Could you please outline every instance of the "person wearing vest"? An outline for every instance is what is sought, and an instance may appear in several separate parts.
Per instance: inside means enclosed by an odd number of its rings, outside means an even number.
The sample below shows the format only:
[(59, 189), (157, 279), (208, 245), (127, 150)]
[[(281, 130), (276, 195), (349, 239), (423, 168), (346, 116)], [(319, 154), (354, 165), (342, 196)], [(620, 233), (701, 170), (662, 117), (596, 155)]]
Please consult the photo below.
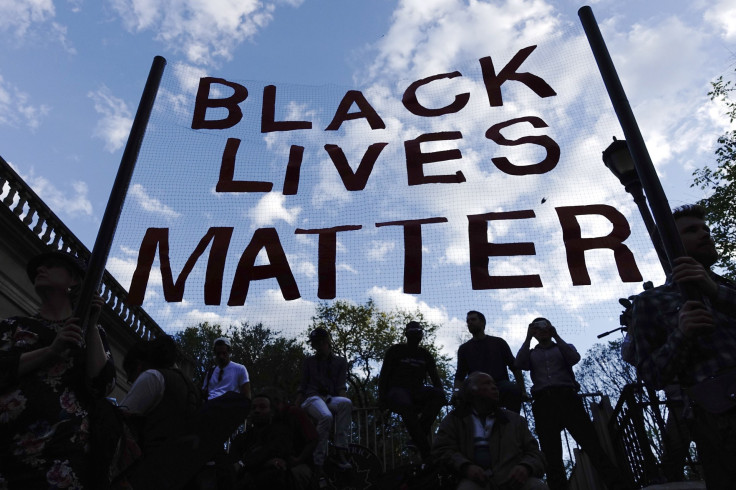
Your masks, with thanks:
[[(567, 429), (576, 441), (587, 454), (610, 490), (629, 488), (622, 479), (618, 470), (604, 451), (596, 435), (595, 429), (578, 395), (579, 385), (575, 379), (572, 366), (578, 363), (581, 357), (573, 345), (565, 342), (550, 321), (545, 318), (535, 318), (529, 326), (526, 338), (516, 357), (516, 368), (531, 371), (532, 386), (531, 393), (533, 398), (532, 411), (541, 448), (548, 462), (547, 475), (547, 482), (551, 490), (565, 490), (568, 484), (562, 458), (561, 430)], [(539, 341), (535, 349), (529, 349), (532, 337)]]

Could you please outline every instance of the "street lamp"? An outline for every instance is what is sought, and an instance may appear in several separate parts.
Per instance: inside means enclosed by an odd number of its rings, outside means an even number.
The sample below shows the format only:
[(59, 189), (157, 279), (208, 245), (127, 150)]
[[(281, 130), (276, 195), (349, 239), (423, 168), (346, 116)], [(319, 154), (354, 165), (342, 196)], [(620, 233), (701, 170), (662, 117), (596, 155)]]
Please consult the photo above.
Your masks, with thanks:
[(603, 151), (602, 158), (605, 165), (618, 179), (627, 192), (631, 194), (638, 208), (665, 273), (669, 275), (671, 267), (663, 248), (662, 243), (650, 210), (631, 154), (625, 140), (618, 140), (613, 136), (613, 142)]

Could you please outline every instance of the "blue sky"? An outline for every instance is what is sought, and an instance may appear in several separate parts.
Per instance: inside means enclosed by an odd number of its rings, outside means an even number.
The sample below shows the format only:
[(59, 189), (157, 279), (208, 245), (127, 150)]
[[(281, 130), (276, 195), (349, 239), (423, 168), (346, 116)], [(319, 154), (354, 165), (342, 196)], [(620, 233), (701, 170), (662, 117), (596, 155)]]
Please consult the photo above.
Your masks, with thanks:
[[(579, 49), (577, 10), (582, 4), (568, 1), (337, 0), (227, 1), (162, 0), (60, 1), (0, 1), (0, 153), (91, 249), (152, 58), (161, 54), (168, 59), (168, 74), (189, 74), (176, 80), (195, 80), (199, 74), (288, 86), (318, 87), (328, 84), (344, 89), (395, 89), (423, 76), (472, 66), (472, 61), (491, 54), (505, 60), (529, 41), (550, 40)], [(559, 257), (562, 250), (550, 206), (607, 202), (621, 211), (635, 228), (631, 243), (645, 279), (662, 280), (637, 222), (635, 206), (611, 178), (587, 175), (580, 181), (560, 177), (556, 185), (528, 183), (495, 202), (475, 198), (497, 178), (472, 166), (467, 169), (469, 193), (457, 197), (458, 208), (438, 204), (445, 195), (435, 187), (416, 194), (413, 207), (377, 185), (391, 180), (394, 174), (375, 171), (362, 199), (346, 195), (333, 168), (317, 175), (310, 192), (292, 200), (276, 194), (235, 204), (252, 210), (230, 219), (242, 219), (237, 244), (242, 250), (256, 226), (277, 226), (303, 297), (294, 302), (283, 302), (274, 282), (252, 287), (246, 308), (208, 307), (201, 304), (201, 270), (195, 269), (183, 303), (165, 304), (153, 279), (144, 306), (164, 328), (174, 330), (197, 321), (261, 321), (292, 336), (304, 331), (316, 301), (316, 238), (293, 237), (293, 229), (344, 225), (329, 210), (364, 225), (362, 238), (339, 240), (338, 296), (362, 302), (370, 295), (384, 308), (419, 308), (432, 320), (442, 324), (445, 347), (452, 352), (463, 333), (463, 315), (469, 306), (488, 312), (491, 331), (506, 337), (514, 350), (518, 347), (531, 317), (547, 314), (571, 342), (584, 349), (595, 341), (595, 334), (617, 327), (619, 307), (616, 298), (636, 292), (638, 284), (622, 284), (603, 258), (591, 257), (594, 286), (576, 289), (555, 282), (563, 263), (544, 270), (547, 257)], [(713, 162), (716, 137), (728, 127), (717, 106), (707, 101), (708, 81), (733, 73), (736, 36), (736, 8), (731, 1), (598, 1), (591, 3), (620, 74), (672, 206), (697, 200), (702, 192), (689, 187), (693, 168)], [(575, 198), (552, 200), (549, 208), (535, 207), (541, 224), (538, 228), (500, 231), (498, 236), (550, 235), (536, 242), (546, 287), (541, 291), (503, 291), (484, 298), (466, 297), (467, 247), (460, 238), (468, 223), (457, 221), (425, 254), (426, 289), (421, 296), (402, 294), (400, 288), (403, 249), (399, 232), (376, 231), (373, 222), (529, 208), (539, 197), (530, 188), (548, 198), (578, 192)], [(518, 98), (519, 105), (547, 115), (555, 109), (558, 136), (578, 161), (597, 157), (615, 132), (609, 116), (567, 103), (541, 108)], [(179, 236), (188, 255), (207, 227), (224, 225), (184, 210), (188, 202), (169, 196), (165, 182), (157, 186), (143, 175), (127, 207), (123, 224), (139, 220), (142, 226), (188, 227), (176, 224), (177, 215), (204, 220), (203, 228)], [(141, 235), (131, 227), (121, 230), (109, 265), (127, 288)], [(569, 94), (592, 80), (572, 56), (561, 65), (550, 56), (531, 66), (556, 75)], [(594, 125), (589, 128), (574, 128), (573, 111)], [(523, 273), (524, 264), (508, 261), (508, 271)], [(341, 133), (343, 143), (366, 141)], [(290, 143), (275, 136), (263, 144)], [(216, 198), (206, 198), (204, 206), (218, 206)], [(460, 124), (472, 134), (473, 119)], [(223, 305), (227, 300), (229, 279), (224, 282)], [(355, 212), (346, 216), (336, 202)], [(361, 216), (363, 207), (379, 210)], [(201, 190), (205, 195), (213, 185), (204, 183)]]

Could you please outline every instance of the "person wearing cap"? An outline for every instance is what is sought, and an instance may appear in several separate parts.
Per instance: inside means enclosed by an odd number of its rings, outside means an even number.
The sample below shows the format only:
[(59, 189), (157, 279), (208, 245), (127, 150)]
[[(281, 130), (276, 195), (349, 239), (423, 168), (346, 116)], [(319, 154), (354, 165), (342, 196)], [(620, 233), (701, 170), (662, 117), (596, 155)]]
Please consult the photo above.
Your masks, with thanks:
[(319, 327), (309, 333), (309, 342), (316, 353), (304, 360), (302, 367), (302, 377), (297, 396), (296, 402), (314, 420), (318, 435), (318, 442), (313, 457), (318, 475), (326, 459), (329, 435), (334, 419), (335, 429), (334, 444), (338, 450), (336, 464), (341, 469), (348, 469), (352, 467), (346, 456), (351, 422), (352, 402), (346, 395), (347, 359), (336, 355), (332, 352), (330, 336), (326, 329)]
[(248, 372), (244, 365), (231, 361), (232, 348), (230, 340), (225, 337), (219, 337), (213, 343), (213, 349), (215, 365), (208, 370), (205, 376), (203, 391), (206, 395), (205, 399), (210, 400), (216, 398), (228, 392), (235, 392), (243, 394), (248, 398), (252, 397)]
[[(378, 394), (379, 406), (384, 407), (400, 415), (413, 442), (425, 462), (429, 459), (431, 447), (431, 427), (446, 401), (443, 388), (434, 357), (425, 349), (419, 346), (425, 332), (420, 323), (411, 320), (406, 326), (404, 332), (407, 342), (393, 345), (386, 351), (379, 377)], [(433, 386), (424, 385), (428, 376)]]
[(74, 316), (74, 294), (79, 290), (86, 266), (80, 259), (62, 251), (50, 251), (33, 257), (27, 265), (27, 274), (42, 303), (36, 315), (12, 317), (0, 322), (0, 480), (2, 488), (97, 488), (98, 483), (92, 463), (90, 416), (96, 399), (104, 397), (114, 388), (115, 369), (104, 332), (97, 322), (103, 302), (98, 296), (94, 298), (86, 330), (81, 329), (83, 322)]

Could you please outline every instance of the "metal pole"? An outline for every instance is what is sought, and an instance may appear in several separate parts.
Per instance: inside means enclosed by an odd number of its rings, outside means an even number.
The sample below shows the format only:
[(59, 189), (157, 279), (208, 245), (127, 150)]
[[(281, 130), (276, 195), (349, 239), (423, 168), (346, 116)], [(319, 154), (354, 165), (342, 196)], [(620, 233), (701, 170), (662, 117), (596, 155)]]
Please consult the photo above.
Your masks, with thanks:
[[(592, 11), (588, 5), (578, 9), (578, 14), (608, 93), (622, 128), (639, 177), (649, 202), (666, 253), (670, 263), (676, 258), (686, 255), (666, 197), (653, 165), (637, 123)], [(702, 297), (696, 291), (679, 286), (685, 298), (698, 300)]]
[(645, 198), (642, 187), (640, 182), (636, 182), (626, 186), (625, 190), (631, 194), (635, 203), (638, 207), (639, 211), (649, 235), (665, 274), (669, 276), (671, 272), (671, 266), (668, 260), (662, 244), (662, 240), (657, 231), (655, 223)]
[(102, 220), (89, 261), (75, 314), (80, 320), (85, 329), (91, 306), (91, 301), (93, 296), (99, 289), (105, 269), (106, 263), (135, 165), (142, 143), (161, 79), (167, 62), (162, 56), (156, 56), (152, 64), (121, 161)]

